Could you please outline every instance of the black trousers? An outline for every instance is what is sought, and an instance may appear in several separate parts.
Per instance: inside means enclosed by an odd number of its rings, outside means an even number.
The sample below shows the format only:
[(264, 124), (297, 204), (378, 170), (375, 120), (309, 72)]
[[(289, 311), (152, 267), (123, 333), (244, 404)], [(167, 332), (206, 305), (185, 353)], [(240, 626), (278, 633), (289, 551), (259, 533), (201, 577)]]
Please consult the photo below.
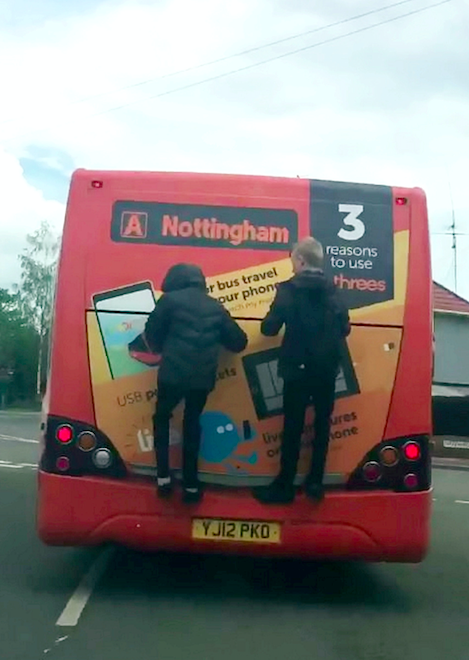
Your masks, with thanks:
[(336, 377), (335, 372), (320, 377), (306, 372), (300, 379), (284, 381), (283, 397), (284, 415), (284, 425), (281, 449), (281, 470), (278, 478), (281, 482), (289, 485), (293, 483), (296, 475), (301, 446), (301, 438), (304, 427), (306, 410), (312, 400), (315, 410), (313, 452), (313, 456), (308, 478), (312, 482), (319, 485), (323, 482), (324, 473), (330, 436), (331, 418), (334, 406)]
[(169, 448), (170, 432), (169, 427), (172, 414), (177, 405), (185, 399), (185, 406), (183, 422), (183, 482), (186, 487), (196, 487), (198, 482), (198, 463), (201, 435), (200, 417), (206, 404), (209, 392), (204, 390), (191, 390), (187, 391), (180, 387), (160, 383), (158, 387), (158, 397), (154, 418), (154, 441), (157, 463), (157, 473), (159, 478), (169, 477)]

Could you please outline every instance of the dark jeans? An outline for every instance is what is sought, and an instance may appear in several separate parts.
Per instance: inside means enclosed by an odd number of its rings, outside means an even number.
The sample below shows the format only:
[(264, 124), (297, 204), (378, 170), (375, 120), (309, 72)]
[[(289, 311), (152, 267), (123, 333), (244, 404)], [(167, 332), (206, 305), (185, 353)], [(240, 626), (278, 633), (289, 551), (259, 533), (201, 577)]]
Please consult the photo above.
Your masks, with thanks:
[(306, 411), (312, 400), (315, 410), (313, 452), (313, 456), (308, 478), (314, 484), (322, 484), (324, 473), (330, 436), (331, 418), (334, 406), (335, 396), (335, 373), (319, 378), (314, 374), (306, 374), (300, 379), (285, 381), (283, 392), (284, 426), (281, 450), (281, 470), (278, 478), (283, 483), (291, 485), (295, 479), (300, 451)]
[(158, 477), (163, 478), (169, 476), (169, 429), (170, 419), (175, 408), (184, 398), (185, 406), (183, 424), (183, 482), (186, 487), (196, 487), (198, 482), (198, 463), (201, 435), (200, 418), (206, 403), (209, 392), (202, 390), (193, 390), (187, 391), (180, 387), (164, 384), (158, 384), (158, 397), (154, 418), (154, 443), (157, 461), (157, 469)]

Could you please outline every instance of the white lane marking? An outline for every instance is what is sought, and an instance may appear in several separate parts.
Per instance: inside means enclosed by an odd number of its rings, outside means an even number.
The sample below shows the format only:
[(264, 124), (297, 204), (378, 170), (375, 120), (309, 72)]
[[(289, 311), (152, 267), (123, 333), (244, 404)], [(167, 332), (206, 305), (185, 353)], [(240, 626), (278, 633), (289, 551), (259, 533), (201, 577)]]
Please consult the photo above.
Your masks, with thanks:
[(100, 555), (98, 556), (80, 582), (74, 593), (73, 593), (56, 623), (57, 626), (71, 627), (76, 626), (83, 611), (94, 589), (105, 572), (112, 557), (115, 551), (114, 547), (108, 547), (102, 551)]
[(39, 444), (39, 440), (22, 438), (20, 437), (13, 436), (2, 434), (0, 434), (0, 440), (8, 441), (12, 441), (25, 443), (32, 444)]
[(10, 416), (11, 417), (18, 416), (31, 415), (40, 416), (42, 412), (38, 411), (24, 411), (6, 410), (2, 410), (1, 412), (0, 410), (0, 415)]
[[(66, 636), (60, 637), (54, 642), (54, 646), (57, 646), (64, 641), (68, 639), (69, 636), (67, 634)], [(49, 653), (52, 649), (53, 648), (47, 648), (42, 652), (45, 654)]]
[(37, 464), (33, 464), (25, 463), (14, 464), (8, 461), (0, 461), (0, 469), (2, 468), (6, 468), (19, 469), (28, 468), (36, 470), (39, 466)]
[(469, 501), (461, 500), (455, 500), (455, 503), (462, 504), (469, 504)]

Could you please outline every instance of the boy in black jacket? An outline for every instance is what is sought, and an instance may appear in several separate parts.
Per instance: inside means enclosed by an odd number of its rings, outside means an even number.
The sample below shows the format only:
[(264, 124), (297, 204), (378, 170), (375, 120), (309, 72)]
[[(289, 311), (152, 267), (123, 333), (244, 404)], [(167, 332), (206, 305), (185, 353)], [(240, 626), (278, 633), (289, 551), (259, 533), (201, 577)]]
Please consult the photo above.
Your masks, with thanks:
[(200, 418), (209, 394), (215, 386), (219, 354), (222, 347), (233, 352), (241, 352), (247, 346), (247, 337), (222, 304), (207, 294), (205, 277), (199, 267), (191, 264), (178, 264), (169, 269), (162, 284), (163, 295), (158, 301), (145, 326), (145, 338), (150, 348), (161, 356), (158, 378), (158, 396), (154, 420), (154, 439), (157, 458), (158, 488), (160, 495), (170, 495), (172, 485), (169, 469), (169, 424), (172, 413), (181, 400), (185, 400), (183, 428), (183, 471), (184, 501), (195, 502), (200, 500), (202, 493), (198, 479), (198, 457), (201, 437)]
[(281, 470), (274, 482), (268, 486), (255, 489), (255, 496), (264, 503), (288, 503), (293, 501), (295, 494), (294, 481), (296, 474), (306, 410), (312, 399), (315, 410), (313, 456), (310, 471), (305, 483), (306, 494), (319, 502), (323, 497), (323, 479), (330, 434), (330, 418), (333, 411), (335, 396), (335, 383), (339, 368), (341, 345), (350, 331), (349, 314), (333, 284), (326, 279), (322, 270), (323, 262), (323, 249), (319, 242), (310, 237), (298, 243), (292, 252), (293, 278), (278, 285), (276, 296), (261, 326), (262, 333), (267, 336), (275, 336), (285, 324), (285, 333), (281, 348), (278, 371), (284, 382), (283, 393), (284, 425), (281, 449)]

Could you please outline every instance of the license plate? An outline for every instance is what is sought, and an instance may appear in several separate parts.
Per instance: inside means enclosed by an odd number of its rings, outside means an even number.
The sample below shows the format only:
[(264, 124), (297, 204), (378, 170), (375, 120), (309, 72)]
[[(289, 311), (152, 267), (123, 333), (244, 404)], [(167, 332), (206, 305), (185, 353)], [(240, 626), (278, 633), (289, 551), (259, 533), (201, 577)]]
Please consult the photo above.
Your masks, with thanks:
[(192, 537), (195, 539), (221, 541), (263, 543), (280, 543), (281, 538), (281, 527), (279, 523), (273, 522), (263, 522), (234, 520), (212, 519), (194, 519), (192, 527)]

